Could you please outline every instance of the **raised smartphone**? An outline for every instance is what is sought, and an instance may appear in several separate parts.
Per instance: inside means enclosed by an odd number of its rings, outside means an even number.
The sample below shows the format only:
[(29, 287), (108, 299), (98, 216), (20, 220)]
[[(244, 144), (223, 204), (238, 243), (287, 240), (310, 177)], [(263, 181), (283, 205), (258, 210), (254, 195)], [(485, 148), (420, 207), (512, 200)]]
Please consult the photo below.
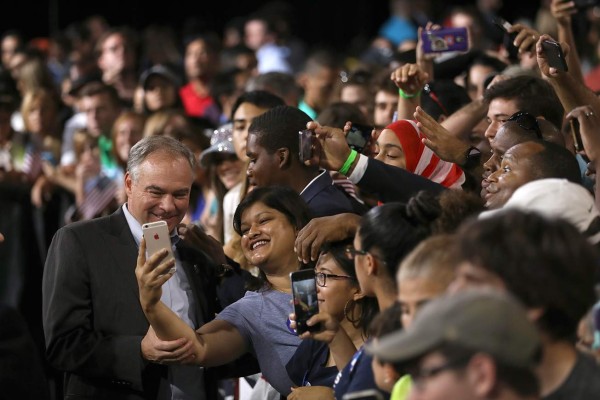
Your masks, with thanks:
[[(143, 224), (142, 227), (143, 235), (146, 241), (147, 257), (148, 257), (163, 249), (168, 249), (168, 254), (162, 262), (168, 261), (174, 258), (170, 236), (170, 235), (166, 221), (159, 221)], [(175, 267), (171, 270), (174, 272)]]
[(364, 153), (371, 139), (372, 127), (360, 124), (352, 123), (352, 126), (346, 136), (346, 140), (350, 148), (357, 151), (359, 153)]
[(559, 43), (555, 41), (549, 40), (542, 40), (542, 48), (547, 60), (549, 66), (561, 71), (568, 71), (568, 68), (565, 57)]
[(314, 270), (310, 269), (306, 269), (290, 273), (294, 310), (296, 317), (296, 329), (298, 336), (307, 331), (311, 332), (320, 330), (320, 325), (308, 326), (306, 323), (312, 316), (318, 314), (319, 310), (317, 296), (315, 276)]
[(301, 163), (305, 163), (307, 161), (311, 160), (313, 153), (313, 149), (314, 131), (308, 129), (299, 131), (299, 159)]
[(580, 152), (584, 150), (584, 148), (580, 133), (579, 122), (577, 119), (572, 119), (568, 122), (570, 123), (571, 133), (574, 144), (575, 151), (579, 153)]
[(463, 27), (458, 28), (448, 28), (436, 30), (423, 30), (421, 34), (421, 39), (424, 53), (432, 53), (451, 52), (456, 51), (463, 52), (468, 50), (469, 46), (467, 29)]

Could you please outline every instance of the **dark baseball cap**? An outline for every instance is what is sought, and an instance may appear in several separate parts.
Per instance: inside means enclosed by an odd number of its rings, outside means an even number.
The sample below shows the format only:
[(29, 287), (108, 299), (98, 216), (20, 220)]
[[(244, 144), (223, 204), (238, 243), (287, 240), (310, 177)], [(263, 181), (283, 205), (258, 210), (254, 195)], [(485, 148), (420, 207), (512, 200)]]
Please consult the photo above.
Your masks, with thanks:
[(159, 64), (151, 67), (143, 72), (140, 78), (140, 84), (145, 90), (148, 83), (150, 77), (157, 75), (162, 77), (172, 83), (175, 87), (179, 87), (181, 83), (180, 80), (174, 72), (170, 69), (163, 65)]

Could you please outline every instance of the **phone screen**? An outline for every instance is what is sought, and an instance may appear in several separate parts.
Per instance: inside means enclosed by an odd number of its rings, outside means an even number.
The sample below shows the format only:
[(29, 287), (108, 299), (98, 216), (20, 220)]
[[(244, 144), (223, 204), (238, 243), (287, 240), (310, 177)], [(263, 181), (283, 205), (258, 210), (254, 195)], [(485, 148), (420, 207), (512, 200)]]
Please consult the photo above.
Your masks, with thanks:
[(346, 140), (350, 148), (360, 153), (364, 153), (371, 139), (371, 133), (373, 128), (365, 125), (352, 123), (352, 127), (348, 132), (346, 136)]
[(448, 29), (432, 30), (428, 31), (424, 30), (421, 35), (423, 50), (426, 53), (450, 52), (457, 51), (467, 51), (469, 47), (467, 29), (465, 28), (446, 28)]
[(308, 327), (306, 321), (319, 312), (316, 287), (315, 275), (313, 270), (303, 270), (290, 273), (294, 308), (297, 326), (296, 330), (299, 335), (307, 331), (318, 331), (321, 327), (317, 325)]

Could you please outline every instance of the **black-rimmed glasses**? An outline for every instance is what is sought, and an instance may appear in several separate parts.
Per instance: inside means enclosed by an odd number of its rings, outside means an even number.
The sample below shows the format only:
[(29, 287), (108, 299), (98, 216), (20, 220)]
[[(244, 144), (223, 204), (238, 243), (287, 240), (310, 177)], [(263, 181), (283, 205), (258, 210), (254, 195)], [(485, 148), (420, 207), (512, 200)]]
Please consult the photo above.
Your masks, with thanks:
[(526, 130), (533, 131), (536, 133), (537, 138), (543, 140), (542, 134), (537, 119), (532, 115), (526, 112), (520, 111), (510, 116), (507, 120), (507, 122), (511, 121), (515, 121), (520, 127)]
[(316, 272), (315, 275), (316, 284), (321, 287), (325, 287), (326, 285), (327, 279), (345, 279), (356, 280), (356, 278), (349, 276), (340, 275), (332, 274), (328, 274), (321, 272)]
[(354, 248), (349, 247), (345, 249), (345, 254), (348, 259), (353, 260), (355, 259), (356, 255), (359, 255), (364, 256), (370, 253), (373, 257), (378, 259), (381, 263), (386, 264), (385, 260), (382, 260), (378, 255), (368, 251), (356, 249)]

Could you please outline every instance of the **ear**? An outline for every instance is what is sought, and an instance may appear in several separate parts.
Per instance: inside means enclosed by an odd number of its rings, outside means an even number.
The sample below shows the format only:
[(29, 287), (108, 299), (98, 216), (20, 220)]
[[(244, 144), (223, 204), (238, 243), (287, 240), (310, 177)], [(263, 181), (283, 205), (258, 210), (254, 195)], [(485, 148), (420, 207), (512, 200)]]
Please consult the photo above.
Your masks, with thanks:
[(496, 366), (494, 360), (488, 355), (482, 353), (478, 353), (472, 357), (466, 368), (466, 378), (473, 393), (475, 393), (478, 398), (489, 398), (497, 386), (497, 381)]
[(126, 195), (127, 195), (127, 199), (131, 197), (133, 181), (131, 176), (129, 172), (126, 172), (124, 179)]
[(280, 149), (276, 150), (276, 155), (279, 169), (285, 169), (285, 168), (290, 166), (291, 160), (289, 148), (278, 148)]
[(298, 85), (302, 88), (305, 88), (306, 85), (308, 80), (308, 77), (306, 73), (303, 72), (299, 74), (296, 80)]
[(367, 260), (366, 266), (367, 274), (370, 275), (374, 275), (374, 276), (378, 274), (378, 265), (377, 261), (374, 256), (370, 253), (367, 253), (365, 256), (366, 262)]

